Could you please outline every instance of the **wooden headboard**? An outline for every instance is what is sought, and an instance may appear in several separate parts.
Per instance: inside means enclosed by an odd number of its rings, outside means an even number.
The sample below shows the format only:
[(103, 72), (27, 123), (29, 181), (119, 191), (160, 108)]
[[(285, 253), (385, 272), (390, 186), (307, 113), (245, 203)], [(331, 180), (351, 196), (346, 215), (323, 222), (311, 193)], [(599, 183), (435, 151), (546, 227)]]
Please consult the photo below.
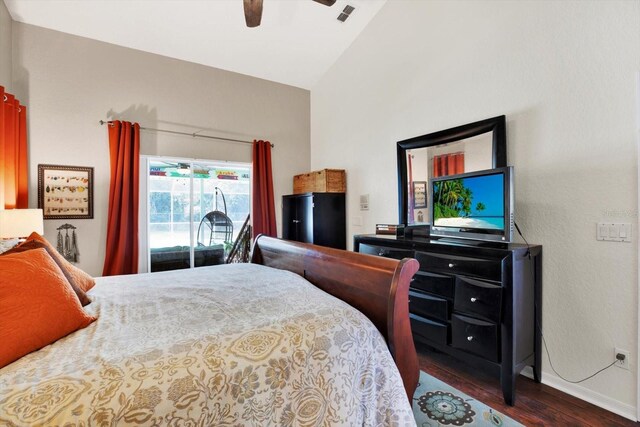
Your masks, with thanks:
[(260, 235), (255, 241), (251, 262), (275, 268), (291, 271), (300, 275), (319, 288), (353, 306), (369, 318), (387, 340), (388, 346), (402, 377), (405, 389), (411, 402), (419, 377), (418, 360), (411, 332), (408, 307), (408, 293), (410, 280), (418, 269), (419, 265), (415, 259), (406, 258), (401, 261), (302, 243), (283, 240)]

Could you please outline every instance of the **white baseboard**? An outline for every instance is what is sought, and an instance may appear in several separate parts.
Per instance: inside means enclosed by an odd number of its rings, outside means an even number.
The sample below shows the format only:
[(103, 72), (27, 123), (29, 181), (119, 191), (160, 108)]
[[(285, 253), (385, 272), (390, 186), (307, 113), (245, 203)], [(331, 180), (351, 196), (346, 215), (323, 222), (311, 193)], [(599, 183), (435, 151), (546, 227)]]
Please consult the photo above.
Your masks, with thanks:
[[(616, 414), (633, 421), (638, 421), (636, 409), (634, 406), (626, 404), (578, 385), (569, 383), (553, 375), (543, 372), (542, 375), (542, 383), (556, 389)], [(533, 379), (533, 372), (531, 367), (525, 367), (521, 374), (529, 378)]]

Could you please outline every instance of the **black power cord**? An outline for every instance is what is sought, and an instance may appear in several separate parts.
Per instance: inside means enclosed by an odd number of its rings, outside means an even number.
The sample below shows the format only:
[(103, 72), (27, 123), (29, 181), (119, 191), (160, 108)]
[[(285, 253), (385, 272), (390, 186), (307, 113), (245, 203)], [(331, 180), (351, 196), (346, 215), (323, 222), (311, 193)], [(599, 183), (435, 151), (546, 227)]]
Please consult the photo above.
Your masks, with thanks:
[(531, 258), (530, 245), (524, 236), (516, 222), (514, 220), (514, 225), (517, 231), (520, 236), (524, 241), (527, 247), (527, 251), (526, 255), (530, 260)]
[[(539, 321), (536, 321), (536, 326), (540, 333), (546, 354), (551, 368), (554, 373), (560, 378), (565, 381), (570, 383), (575, 384), (581, 383), (595, 376), (616, 364), (616, 363), (624, 361), (624, 355), (620, 358), (616, 354), (616, 360), (592, 374), (582, 379), (573, 381), (566, 378), (561, 375), (555, 368), (552, 363), (550, 353), (548, 349), (546, 341)], [(530, 245), (526, 239), (515, 221), (514, 220), (514, 225), (518, 233), (524, 241), (527, 247), (527, 251), (526, 256), (531, 259)], [(531, 272), (535, 275), (533, 268)], [(537, 305), (535, 308), (537, 312)], [(535, 276), (534, 281), (535, 283)]]
[(560, 378), (567, 382), (575, 384), (581, 383), (593, 377), (616, 364), (618, 362), (624, 360), (624, 357), (621, 359), (616, 358), (616, 360), (592, 374), (582, 379), (573, 381), (566, 378), (561, 375), (554, 367), (551, 360), (550, 353), (547, 347), (546, 341), (542, 332), (542, 330), (538, 322), (536, 322), (538, 328), (540, 332), (547, 357), (551, 368), (554, 373)]

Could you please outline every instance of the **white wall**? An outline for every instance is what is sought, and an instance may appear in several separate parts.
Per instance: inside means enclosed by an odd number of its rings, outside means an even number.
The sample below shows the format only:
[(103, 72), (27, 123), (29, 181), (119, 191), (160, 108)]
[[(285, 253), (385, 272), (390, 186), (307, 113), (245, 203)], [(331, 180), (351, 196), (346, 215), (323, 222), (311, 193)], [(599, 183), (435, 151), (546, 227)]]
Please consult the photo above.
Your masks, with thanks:
[[(614, 367), (576, 387), (562, 381), (553, 374), (544, 355), (544, 380), (634, 418), (636, 405), (637, 321), (637, 237), (632, 244), (599, 242), (594, 239), (597, 221), (632, 222), (637, 236), (637, 157), (635, 137), (635, 74), (640, 68), (640, 1), (430, 1), (398, 0), (387, 2), (366, 29), (311, 92), (311, 168), (345, 168), (348, 173), (348, 217), (363, 216), (363, 226), (348, 225), (349, 234), (373, 233), (375, 223), (397, 222), (396, 141), (503, 114), (507, 117), (508, 159), (516, 174), (516, 219), (529, 241), (544, 245), (544, 331), (554, 365), (568, 379), (582, 378), (613, 361), (614, 345), (631, 351), (631, 372)], [(370, 193), (370, 212), (358, 211), (358, 195)]]
[(12, 28), (13, 22), (3, 0), (0, 0), (0, 85), (5, 87), (8, 92), (11, 92), (12, 87), (11, 80), (12, 58)]
[[(61, 223), (68, 222), (78, 227), (80, 258), (79, 267), (94, 275), (101, 275), (104, 256), (109, 184), (109, 166), (107, 128), (98, 124), (99, 119), (121, 118), (138, 122), (147, 127), (194, 131), (240, 139), (266, 138), (276, 144), (273, 153), (274, 186), (279, 231), (281, 227), (281, 195), (292, 192), (292, 176), (309, 170), (309, 91), (199, 65), (155, 55), (15, 22), (13, 26), (14, 49), (13, 56), (13, 78), (15, 94), (29, 107), (30, 193), (30, 207), (37, 206), (37, 165), (43, 163), (95, 167), (95, 220), (45, 220), (45, 237), (55, 242), (56, 229)], [(251, 160), (251, 145), (222, 142), (141, 131), (141, 153), (145, 154), (246, 162)]]

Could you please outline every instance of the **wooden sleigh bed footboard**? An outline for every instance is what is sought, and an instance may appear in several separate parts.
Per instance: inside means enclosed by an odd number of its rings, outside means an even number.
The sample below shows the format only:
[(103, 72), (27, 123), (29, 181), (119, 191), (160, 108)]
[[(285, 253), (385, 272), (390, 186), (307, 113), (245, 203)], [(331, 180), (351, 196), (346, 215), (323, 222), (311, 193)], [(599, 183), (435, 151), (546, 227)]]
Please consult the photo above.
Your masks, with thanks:
[(415, 259), (406, 258), (401, 261), (302, 243), (288, 241), (260, 235), (255, 241), (251, 262), (296, 273), (324, 291), (346, 302), (357, 309), (370, 319), (387, 341), (388, 346), (400, 373), (410, 402), (416, 388), (419, 376), (418, 360), (411, 332), (408, 307), (408, 294), (410, 281), (420, 265)]

